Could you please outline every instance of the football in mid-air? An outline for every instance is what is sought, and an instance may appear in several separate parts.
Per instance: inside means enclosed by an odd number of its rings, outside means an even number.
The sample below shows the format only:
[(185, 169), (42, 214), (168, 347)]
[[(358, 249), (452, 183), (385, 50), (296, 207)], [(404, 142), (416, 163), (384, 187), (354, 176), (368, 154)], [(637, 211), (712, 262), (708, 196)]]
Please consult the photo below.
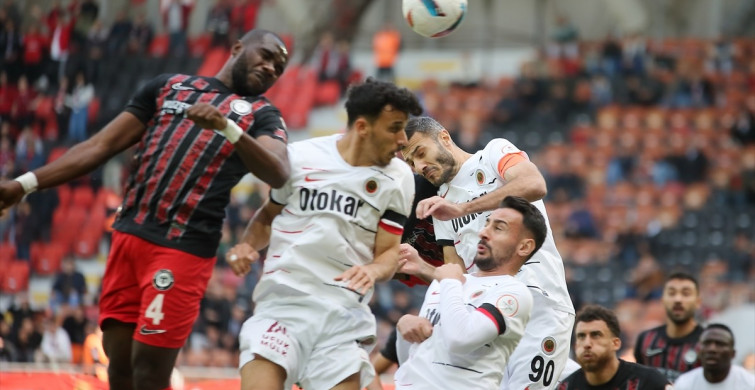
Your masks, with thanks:
[(403, 16), (411, 28), (420, 35), (433, 38), (441, 37), (449, 34), (457, 28), (463, 19), (467, 9), (467, 0), (403, 0), (402, 5)]

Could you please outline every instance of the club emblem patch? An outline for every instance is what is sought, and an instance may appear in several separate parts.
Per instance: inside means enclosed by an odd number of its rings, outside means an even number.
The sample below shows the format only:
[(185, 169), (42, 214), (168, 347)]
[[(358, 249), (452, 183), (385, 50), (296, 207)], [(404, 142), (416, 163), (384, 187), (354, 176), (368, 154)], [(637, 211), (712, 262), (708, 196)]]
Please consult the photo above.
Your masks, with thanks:
[(503, 314), (509, 317), (513, 317), (518, 311), (519, 307), (518, 300), (514, 296), (507, 294), (500, 296), (496, 303), (496, 306), (500, 311)]
[(483, 171), (479, 169), (477, 169), (475, 175), (476, 181), (478, 185), (483, 185), (485, 182), (485, 175)]
[(378, 182), (375, 178), (369, 178), (365, 183), (365, 190), (368, 195), (373, 195), (377, 192), (379, 187)]
[(555, 352), (556, 348), (556, 342), (554, 338), (549, 336), (549, 337), (544, 338), (541, 344), (541, 348), (543, 352), (547, 355), (551, 355)]
[(252, 107), (251, 103), (241, 99), (235, 99), (230, 103), (230, 107), (233, 112), (239, 115), (249, 115), (252, 111)]
[(171, 271), (166, 269), (161, 269), (154, 274), (153, 280), (153, 284), (154, 288), (160, 291), (165, 291), (170, 289), (174, 284), (174, 279), (173, 275)]
[(692, 364), (696, 361), (698, 357), (697, 353), (694, 349), (690, 349), (685, 353), (683, 357), (684, 361), (688, 364)]

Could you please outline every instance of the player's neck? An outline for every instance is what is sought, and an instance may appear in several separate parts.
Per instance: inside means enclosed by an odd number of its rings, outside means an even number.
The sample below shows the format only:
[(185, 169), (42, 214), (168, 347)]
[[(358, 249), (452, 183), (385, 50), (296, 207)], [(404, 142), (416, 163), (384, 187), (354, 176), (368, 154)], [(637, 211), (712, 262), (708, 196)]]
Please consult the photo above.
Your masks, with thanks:
[(451, 151), (451, 154), (455, 162), (456, 163), (452, 174), (447, 181), (453, 180), (458, 173), (461, 167), (468, 159), (472, 157), (472, 154), (466, 152), (457, 146), (454, 145)]
[(694, 319), (690, 319), (690, 320), (682, 324), (677, 324), (672, 321), (667, 320), (667, 324), (666, 331), (668, 337), (674, 339), (683, 337), (688, 335), (693, 332), (698, 323)]
[(619, 368), (620, 362), (619, 358), (615, 358), (610, 360), (602, 369), (598, 371), (590, 372), (585, 371), (585, 377), (588, 383), (592, 386), (596, 386), (604, 384), (610, 381), (616, 374)]
[(352, 166), (371, 166), (373, 164), (370, 158), (370, 154), (364, 150), (360, 146), (359, 138), (355, 131), (351, 130), (347, 130), (345, 134), (336, 142), (337, 150), (346, 163)]
[(731, 366), (725, 367), (719, 370), (703, 370), (703, 374), (706, 381), (710, 383), (719, 383), (723, 381), (727, 378), (729, 373), (731, 369)]

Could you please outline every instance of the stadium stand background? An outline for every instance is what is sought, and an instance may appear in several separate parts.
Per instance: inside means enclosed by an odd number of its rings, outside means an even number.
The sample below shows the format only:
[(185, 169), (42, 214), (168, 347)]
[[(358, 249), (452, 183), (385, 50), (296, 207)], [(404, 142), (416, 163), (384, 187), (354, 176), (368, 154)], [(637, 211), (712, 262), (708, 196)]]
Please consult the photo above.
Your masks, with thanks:
[[(565, 262), (574, 304), (599, 303), (616, 309), (625, 332), (624, 349), (628, 356), (637, 333), (663, 321), (664, 311), (658, 300), (665, 273), (682, 268), (700, 279), (703, 302), (702, 319), (723, 318), (737, 333), (738, 363), (755, 350), (751, 329), (755, 316), (755, 43), (755, 2), (751, 1), (649, 1), (607, 1), (596, 7), (589, 1), (471, 1), (469, 15), (458, 31), (443, 40), (422, 39), (403, 24), (398, 2), (373, 1), (363, 16), (347, 46), (335, 26), (333, 43), (305, 34), (320, 29), (306, 24), (312, 2), (289, 0), (265, 1), (198, 1), (186, 16), (186, 47), (179, 47), (164, 25), (160, 1), (66, 2), (56, 10), (52, 1), (4, 1), (0, 10), (0, 49), (18, 56), (3, 56), (0, 84), (0, 174), (6, 179), (58, 157), (78, 136), (69, 128), (79, 126), (83, 108), (89, 135), (118, 114), (137, 87), (157, 74), (177, 72), (213, 75), (227, 57), (228, 43), (249, 25), (249, 18), (282, 34), (294, 51), (294, 60), (268, 96), (282, 111), (294, 140), (340, 131), (346, 118), (340, 100), (344, 84), (375, 74), (370, 38), (389, 20), (403, 35), (403, 48), (394, 67), (398, 83), (415, 89), (428, 112), (448, 128), (462, 148), (473, 151), (494, 137), (505, 137), (530, 154), (549, 182), (547, 205), (557, 243)], [(0, 362), (72, 362), (71, 371), (91, 370), (82, 367), (84, 339), (95, 330), (98, 288), (108, 250), (109, 221), (118, 205), (129, 157), (128, 151), (95, 172), (68, 185), (36, 193), (0, 219)], [(178, 362), (186, 377), (234, 378), (239, 326), (252, 310), (250, 298), (259, 270), (240, 280), (220, 260), (212, 278), (193, 334)], [(404, 313), (416, 311), (425, 290), (392, 283), (379, 286), (373, 302), (382, 344), (391, 325)], [(233, 191), (219, 256), (232, 245), (269, 190), (249, 176)], [(70, 339), (71, 355), (56, 356), (40, 347), (46, 332)], [(69, 47), (64, 66), (59, 55), (50, 47)], [(73, 84), (79, 71), (86, 81), (77, 89)], [(87, 100), (87, 83), (94, 91), (94, 98)], [(335, 73), (325, 59), (338, 62)]]

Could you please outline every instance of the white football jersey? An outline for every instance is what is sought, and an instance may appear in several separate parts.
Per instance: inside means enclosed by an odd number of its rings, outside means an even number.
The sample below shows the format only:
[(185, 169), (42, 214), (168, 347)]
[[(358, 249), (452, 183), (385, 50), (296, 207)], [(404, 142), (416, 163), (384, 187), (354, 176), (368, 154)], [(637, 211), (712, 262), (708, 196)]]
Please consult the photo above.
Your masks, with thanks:
[(396, 388), (425, 389), (497, 389), (501, 382), (507, 361), (525, 332), (525, 328), (530, 316), (533, 299), (530, 291), (523, 283), (508, 275), (479, 277), (467, 274), (463, 287), (463, 300), (468, 311), (481, 310), (496, 310), (501, 314), (487, 318), (500, 317), (505, 324), (505, 330), (492, 341), (467, 354), (450, 354), (449, 349), (440, 335), (446, 313), (440, 313), (440, 285), (436, 280), (429, 286), (419, 315), (429, 320), (433, 325), (433, 334), (423, 342), (411, 345), (408, 359), (402, 363), (395, 375)]
[[(498, 138), (489, 142), (483, 150), (477, 152), (462, 164), (457, 174), (449, 183), (441, 185), (438, 194), (453, 203), (465, 203), (496, 190), (506, 183), (499, 173), (498, 166), (500, 160), (510, 154), (527, 155), (507, 140)], [(563, 261), (557, 250), (550, 227), (544, 203), (541, 199), (532, 203), (539, 209), (545, 218), (548, 231), (543, 247), (521, 268), (517, 278), (546, 297), (553, 307), (571, 313), (575, 313), (566, 285)], [(486, 220), (491, 212), (487, 211), (462, 217), (447, 221), (433, 220), (436, 238), (441, 245), (454, 245), (458, 254), (464, 261), (469, 273), (475, 272), (476, 268), (473, 262), (479, 241), (479, 232), (484, 228)]]
[(273, 221), (270, 241), (261, 279), (255, 289), (253, 299), (257, 302), (273, 292), (291, 295), (312, 294), (346, 307), (366, 306), (373, 293), (372, 289), (364, 296), (346, 288), (347, 283), (333, 279), (354, 265), (365, 265), (373, 262), (375, 237), (379, 227), (400, 235), (411, 207), (414, 194), (414, 179), (410, 167), (397, 157), (386, 166), (355, 167), (344, 161), (335, 144), (342, 134), (311, 139), (290, 144), (288, 152), (292, 168), (291, 176), (283, 188), (271, 190), (271, 201), (285, 206), (282, 211)]

